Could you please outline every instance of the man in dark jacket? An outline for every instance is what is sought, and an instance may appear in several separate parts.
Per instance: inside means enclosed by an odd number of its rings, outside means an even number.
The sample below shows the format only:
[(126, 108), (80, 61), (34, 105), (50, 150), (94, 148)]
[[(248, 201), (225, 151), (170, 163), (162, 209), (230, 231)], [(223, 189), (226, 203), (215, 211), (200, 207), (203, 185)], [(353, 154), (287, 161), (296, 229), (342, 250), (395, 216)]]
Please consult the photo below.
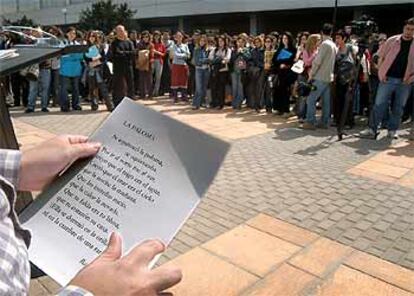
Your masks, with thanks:
[[(116, 30), (116, 39), (112, 42), (111, 47), (111, 56), (113, 64), (113, 100), (115, 107), (120, 103), (125, 96), (129, 96), (133, 100), (134, 96), (133, 63), (133, 59), (135, 54), (135, 50), (132, 42), (127, 38), (127, 34), (123, 25), (118, 25), (115, 30)], [(127, 89), (124, 88), (126, 83)]]

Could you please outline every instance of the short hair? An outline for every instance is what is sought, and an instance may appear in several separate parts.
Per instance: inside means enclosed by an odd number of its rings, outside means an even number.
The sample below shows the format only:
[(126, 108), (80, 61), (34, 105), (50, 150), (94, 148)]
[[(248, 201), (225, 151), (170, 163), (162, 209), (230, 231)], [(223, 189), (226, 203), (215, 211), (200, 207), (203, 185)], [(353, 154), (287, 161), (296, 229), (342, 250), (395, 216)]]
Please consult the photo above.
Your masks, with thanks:
[(67, 28), (69, 29), (66, 30), (66, 34), (72, 31), (76, 31), (75, 32), (77, 31), (75, 27), (71, 26)]
[(333, 30), (333, 25), (328, 23), (325, 23), (322, 28), (322, 33), (325, 35), (331, 35)]
[(343, 40), (346, 40), (348, 38), (348, 34), (343, 30), (341, 29), (335, 32), (335, 37), (337, 36), (341, 36)]
[(414, 25), (414, 17), (413, 17), (409, 19), (408, 19), (404, 22), (406, 26), (407, 25)]
[(156, 29), (153, 33), (153, 35), (161, 35), (161, 32), (157, 30)]
[(143, 36), (147, 36), (148, 35), (149, 37), (150, 34), (148, 30), (145, 30), (141, 32), (142, 37)]

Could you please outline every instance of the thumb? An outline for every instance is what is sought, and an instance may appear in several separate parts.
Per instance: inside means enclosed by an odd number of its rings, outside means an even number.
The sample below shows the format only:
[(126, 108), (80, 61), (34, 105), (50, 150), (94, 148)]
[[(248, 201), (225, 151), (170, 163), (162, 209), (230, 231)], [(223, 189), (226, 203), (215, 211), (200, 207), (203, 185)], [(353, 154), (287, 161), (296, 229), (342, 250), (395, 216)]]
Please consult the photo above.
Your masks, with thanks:
[(102, 144), (98, 143), (81, 143), (77, 144), (71, 145), (70, 149), (71, 159), (77, 160), (76, 159), (89, 157), (95, 155), (99, 150)]
[(114, 261), (120, 258), (122, 254), (122, 240), (120, 236), (115, 232), (113, 232), (110, 237), (109, 242), (107, 247), (101, 254), (97, 259), (100, 260), (102, 259)]

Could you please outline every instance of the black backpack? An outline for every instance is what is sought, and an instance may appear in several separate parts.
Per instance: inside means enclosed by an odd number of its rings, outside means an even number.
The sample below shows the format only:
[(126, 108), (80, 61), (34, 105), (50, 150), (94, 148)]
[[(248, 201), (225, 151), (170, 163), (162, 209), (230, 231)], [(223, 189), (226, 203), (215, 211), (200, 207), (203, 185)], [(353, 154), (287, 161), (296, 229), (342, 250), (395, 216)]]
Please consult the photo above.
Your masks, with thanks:
[[(345, 84), (349, 83), (354, 79), (356, 72), (356, 68), (354, 62), (347, 58), (342, 59), (343, 60), (338, 61), (337, 68), (337, 81), (341, 84)], [(346, 55), (348, 57), (352, 52), (352, 46), (347, 46), (347, 50)]]

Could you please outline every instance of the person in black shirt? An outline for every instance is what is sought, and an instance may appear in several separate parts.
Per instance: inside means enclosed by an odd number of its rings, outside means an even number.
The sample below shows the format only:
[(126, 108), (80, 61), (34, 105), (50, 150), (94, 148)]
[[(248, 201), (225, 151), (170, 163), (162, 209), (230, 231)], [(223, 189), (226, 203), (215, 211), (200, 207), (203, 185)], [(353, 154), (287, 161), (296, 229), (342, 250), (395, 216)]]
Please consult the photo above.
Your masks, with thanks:
[[(368, 129), (361, 132), (359, 136), (376, 139), (379, 133), (378, 128), (390, 106), (391, 106), (391, 113), (389, 117), (387, 126), (388, 130), (388, 137), (390, 140), (398, 138), (397, 131), (400, 125), (403, 109), (410, 94), (414, 83), (414, 17), (405, 22), (402, 34), (393, 36), (388, 39), (381, 48), (379, 52), (379, 62), (378, 75), (380, 82), (372, 112)], [(391, 99), (394, 97), (393, 103), (391, 104)]]
[(402, 38), (401, 39), (401, 48), (393, 63), (392, 64), (387, 73), (387, 77), (397, 78), (399, 79), (403, 79), (405, 74), (408, 63), (408, 59), (409, 55), (410, 47), (412, 43), (412, 39), (410, 40), (406, 40)]
[(274, 92), (273, 105), (273, 109), (279, 113), (277, 114), (288, 118), (290, 115), (290, 88), (296, 79), (293, 72), (290, 71), (290, 69), (294, 63), (294, 60), (296, 56), (297, 50), (294, 44), (294, 40), (290, 32), (284, 32), (282, 35), (282, 41), (278, 49), (274, 55), (272, 63), (273, 72), (278, 75), (278, 83), (276, 87)]
[[(111, 47), (111, 56), (113, 64), (113, 100), (115, 107), (120, 103), (125, 96), (127, 96), (132, 99), (134, 98), (134, 91), (133, 68), (133, 58), (135, 54), (135, 50), (132, 42), (127, 39), (127, 34), (125, 30), (124, 26), (120, 25), (116, 27), (116, 39), (112, 42)], [(126, 83), (127, 89), (124, 88)]]

